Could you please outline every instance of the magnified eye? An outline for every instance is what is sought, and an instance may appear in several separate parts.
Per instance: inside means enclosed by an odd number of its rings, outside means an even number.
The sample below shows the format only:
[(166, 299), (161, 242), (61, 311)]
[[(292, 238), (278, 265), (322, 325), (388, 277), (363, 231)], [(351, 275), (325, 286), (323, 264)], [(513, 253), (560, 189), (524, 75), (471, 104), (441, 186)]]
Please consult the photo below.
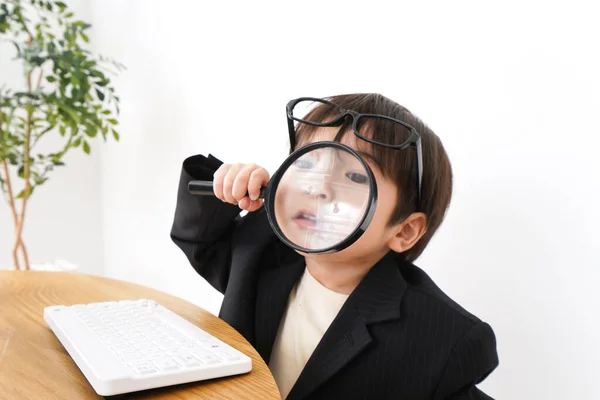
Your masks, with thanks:
[(300, 159), (294, 161), (294, 165), (299, 168), (304, 169), (310, 169), (315, 167), (314, 163), (308, 160)]
[(347, 173), (346, 176), (347, 177), (354, 182), (360, 184), (366, 184), (368, 181), (368, 177), (365, 175), (360, 173), (350, 172), (352, 173)]

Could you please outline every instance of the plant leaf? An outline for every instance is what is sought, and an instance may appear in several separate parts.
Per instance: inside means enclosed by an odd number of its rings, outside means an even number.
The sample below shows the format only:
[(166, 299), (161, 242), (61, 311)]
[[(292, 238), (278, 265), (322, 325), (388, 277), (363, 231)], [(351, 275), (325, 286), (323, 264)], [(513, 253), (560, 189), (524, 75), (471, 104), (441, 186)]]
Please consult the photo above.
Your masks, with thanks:
[(90, 154), (91, 151), (89, 143), (86, 141), (84, 141), (83, 144), (83, 149), (86, 154)]

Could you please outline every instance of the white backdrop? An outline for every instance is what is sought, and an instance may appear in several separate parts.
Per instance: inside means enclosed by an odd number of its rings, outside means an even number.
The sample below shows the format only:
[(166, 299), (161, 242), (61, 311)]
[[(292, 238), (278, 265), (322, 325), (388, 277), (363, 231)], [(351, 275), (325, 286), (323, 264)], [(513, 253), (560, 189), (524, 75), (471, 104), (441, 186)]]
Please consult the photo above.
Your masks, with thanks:
[(123, 62), (129, 70), (119, 77), (117, 88), (122, 97), (121, 142), (102, 148), (100, 222), (105, 275), (140, 283), (177, 295), (217, 314), (222, 297), (198, 276), (169, 238), (181, 161), (190, 154), (210, 152), (227, 162), (259, 162), (272, 172), (287, 155), (284, 104), (293, 97), (377, 91), (399, 102), (424, 119), (443, 140), (453, 164), (456, 186), (448, 218), (418, 262), (445, 292), (470, 311), (491, 324), (497, 334), (500, 366), (480, 387), (497, 399), (558, 399), (595, 398), (600, 361), (600, 345), (596, 342), (600, 297), (595, 290), (600, 282), (597, 227), (600, 223), (599, 127), (600, 92), (597, 11), (585, 3), (519, 2), (420, 2), (412, 4), (340, 1), (268, 2), (223, 2), (90, 0), (94, 48)]

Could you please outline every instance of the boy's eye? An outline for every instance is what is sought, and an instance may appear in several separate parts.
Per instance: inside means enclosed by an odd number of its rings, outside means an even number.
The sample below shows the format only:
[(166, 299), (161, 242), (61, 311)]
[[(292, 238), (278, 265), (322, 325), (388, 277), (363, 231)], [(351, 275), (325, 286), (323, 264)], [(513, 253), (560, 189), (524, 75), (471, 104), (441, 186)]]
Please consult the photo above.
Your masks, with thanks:
[(359, 173), (347, 173), (346, 176), (351, 180), (356, 183), (361, 184), (365, 184), (368, 182), (368, 178), (366, 175)]
[(311, 162), (311, 161), (300, 159), (294, 161), (294, 165), (302, 169), (310, 169), (314, 167), (314, 163)]

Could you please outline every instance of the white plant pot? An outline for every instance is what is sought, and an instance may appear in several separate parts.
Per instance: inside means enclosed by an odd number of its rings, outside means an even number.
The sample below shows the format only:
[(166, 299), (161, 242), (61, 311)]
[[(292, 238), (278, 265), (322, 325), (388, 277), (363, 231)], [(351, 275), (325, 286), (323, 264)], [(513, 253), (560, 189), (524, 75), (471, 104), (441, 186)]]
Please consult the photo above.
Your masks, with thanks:
[(30, 266), (31, 271), (45, 271), (66, 272), (70, 272), (78, 270), (78, 266), (65, 260), (59, 259), (54, 259), (56, 260), (44, 263), (32, 264)]

